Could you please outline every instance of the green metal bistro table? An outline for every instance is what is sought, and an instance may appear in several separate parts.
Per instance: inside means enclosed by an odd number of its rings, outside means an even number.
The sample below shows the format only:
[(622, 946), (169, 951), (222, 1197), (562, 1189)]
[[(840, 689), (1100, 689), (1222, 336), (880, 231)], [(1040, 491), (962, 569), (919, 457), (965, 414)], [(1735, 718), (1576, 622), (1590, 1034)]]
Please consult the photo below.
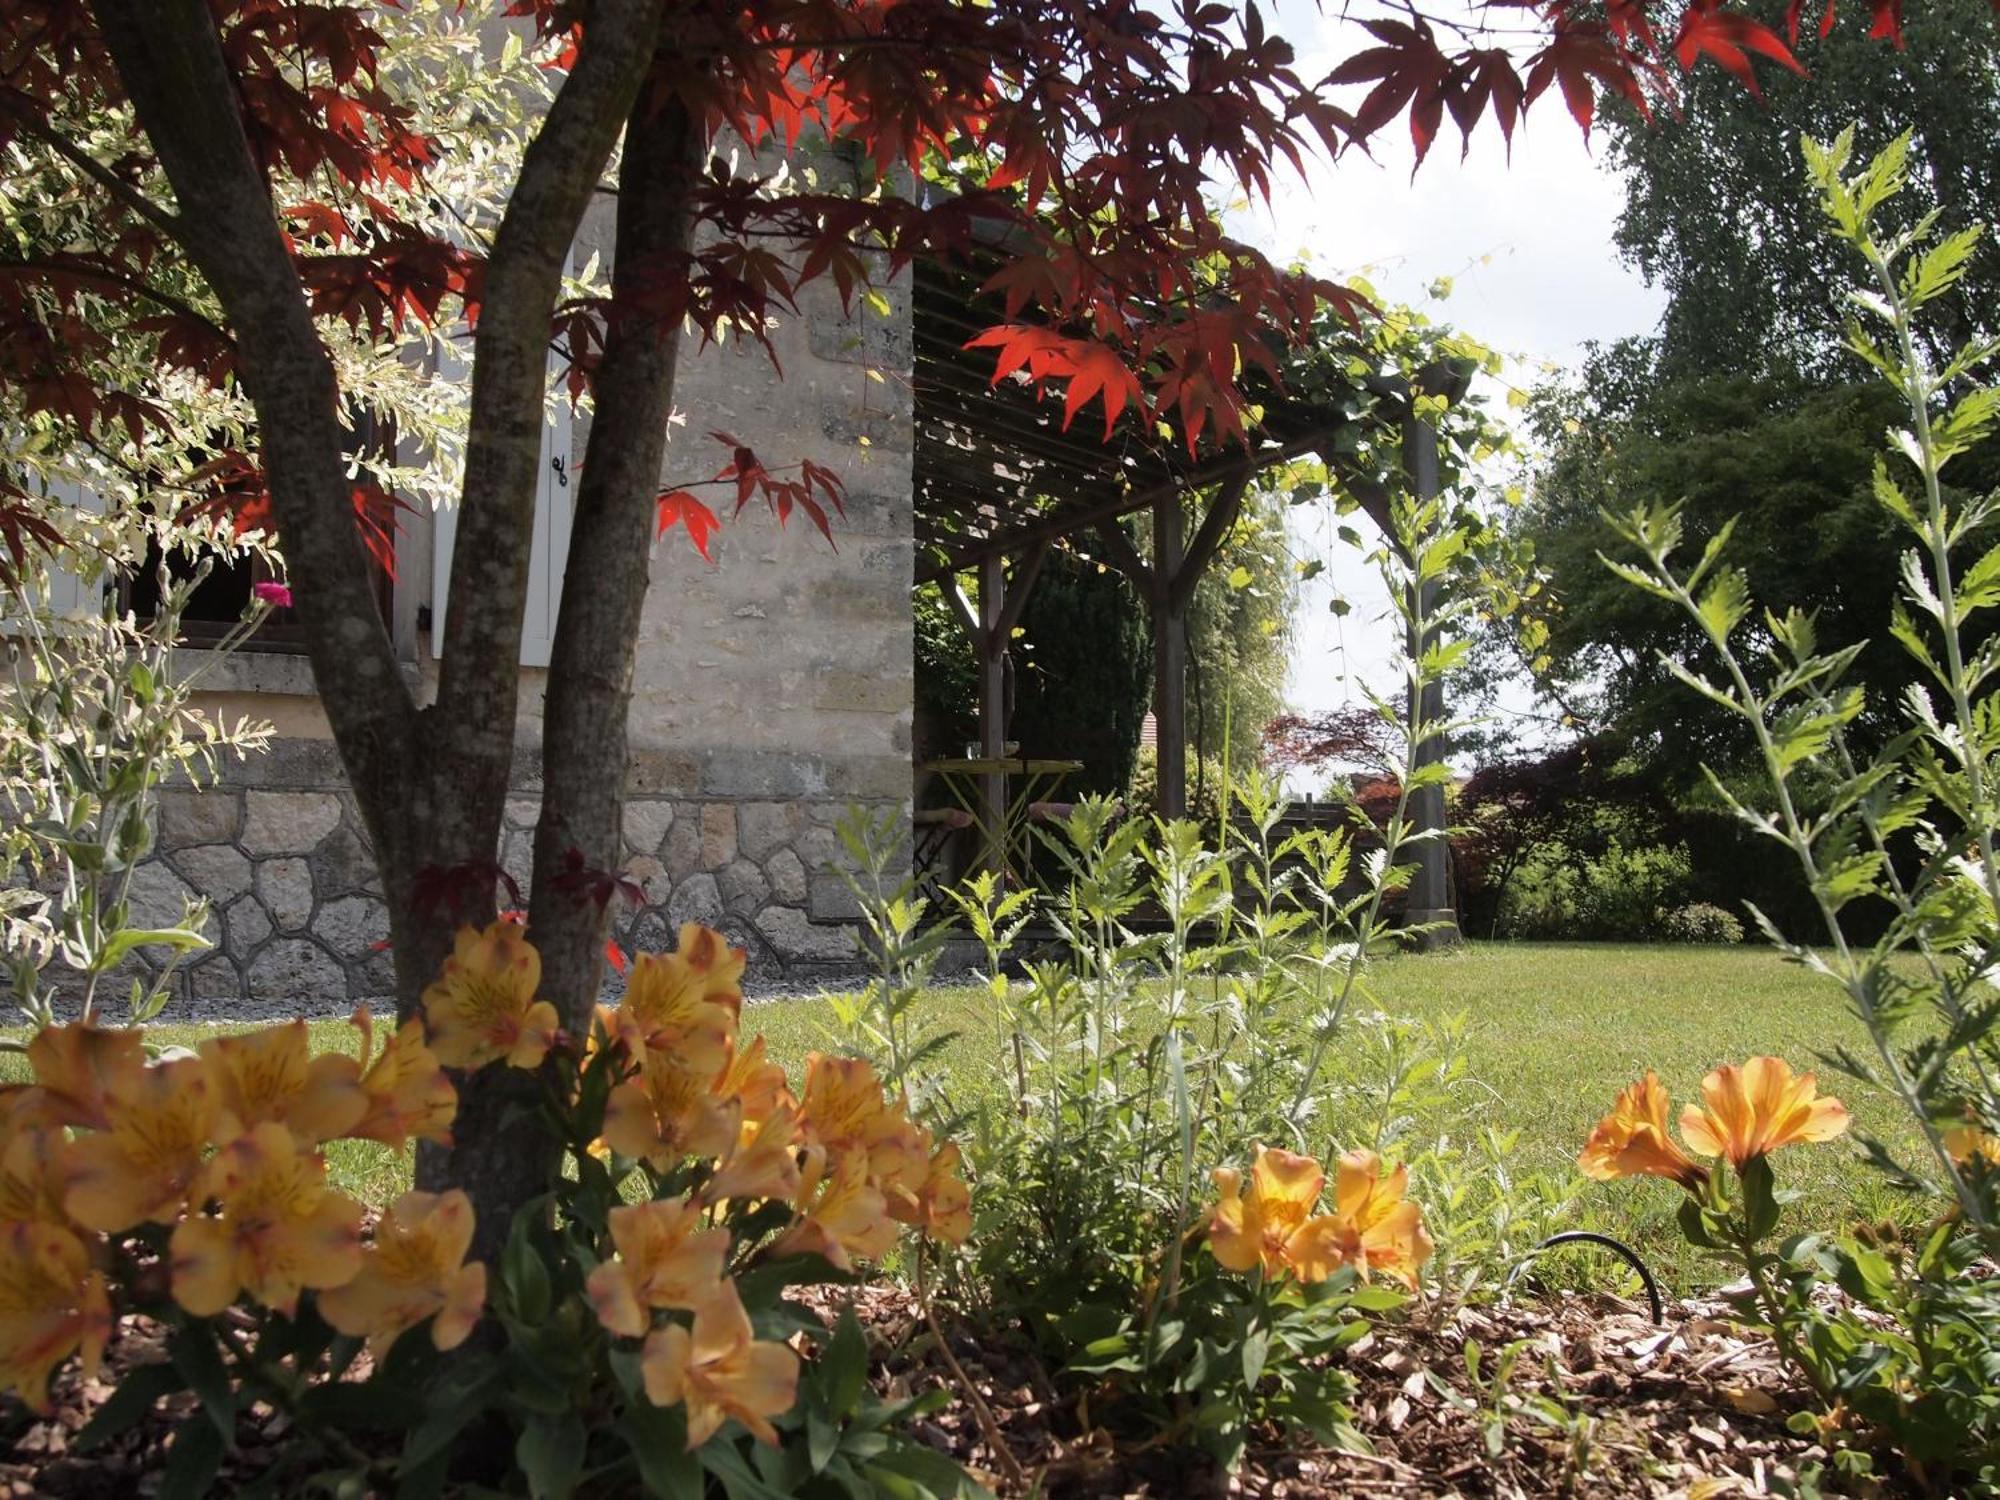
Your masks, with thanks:
[[(970, 817), (977, 831), (985, 867), (998, 871), (1006, 883), (1025, 886), (1030, 865), (1026, 834), (1033, 809), (1069, 775), (1082, 769), (1083, 763), (1077, 760), (1004, 757), (943, 758), (921, 763), (918, 769), (939, 779), (952, 801)], [(1000, 794), (993, 801), (1001, 811), (996, 822), (983, 791), (988, 778), (999, 778)]]

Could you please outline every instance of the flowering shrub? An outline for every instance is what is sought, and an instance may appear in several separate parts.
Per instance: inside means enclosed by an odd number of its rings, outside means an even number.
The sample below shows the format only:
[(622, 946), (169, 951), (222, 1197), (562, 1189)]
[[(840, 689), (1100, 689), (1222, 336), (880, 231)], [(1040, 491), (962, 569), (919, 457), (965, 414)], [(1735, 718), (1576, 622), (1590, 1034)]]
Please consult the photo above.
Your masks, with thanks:
[[(303, 1021), (205, 1041), (195, 1054), (148, 1057), (142, 1032), (81, 1022), (40, 1028), (24, 1047), (33, 1081), (0, 1097), (0, 1385), (44, 1408), (53, 1371), (73, 1357), (96, 1369), (120, 1311), (147, 1315), (168, 1328), (169, 1363), (136, 1367), (79, 1440), (87, 1446), (176, 1389), (201, 1398), (176, 1435), (166, 1483), (174, 1493), (202, 1493), (252, 1403), (280, 1407), (296, 1429), (267, 1484), (330, 1476), (430, 1493), (458, 1468), (489, 1484), (516, 1470), (534, 1495), (561, 1495), (622, 1473), (661, 1493), (698, 1494), (705, 1481), (797, 1493), (815, 1485), (950, 1496), (964, 1478), (946, 1459), (896, 1436), (894, 1420), (922, 1402), (881, 1403), (865, 1388), (866, 1345), (850, 1315), (833, 1330), (779, 1294), (793, 1284), (838, 1280), (895, 1247), (905, 1229), (953, 1245), (970, 1230), (970, 1201), (954, 1148), (915, 1124), (864, 1060), (813, 1055), (799, 1091), (738, 1028), (743, 957), (708, 928), (684, 927), (677, 952), (640, 956), (622, 1002), (598, 1010), (587, 1038), (566, 1038), (538, 991), (539, 957), (519, 929), (505, 922), (461, 934), (423, 1009), (375, 1050), (372, 1022), (359, 1012), (360, 1055), (311, 1054)], [(327, 1185), (325, 1147), (334, 1140), (448, 1141), (457, 1101), (447, 1066), (535, 1068), (544, 1086), (543, 1120), (571, 1148), (565, 1170), (518, 1220), (494, 1265), (466, 1262), (475, 1223), (463, 1192), (407, 1192), (368, 1227), (364, 1206)], [(472, 1426), (507, 1442), (453, 1446)]]

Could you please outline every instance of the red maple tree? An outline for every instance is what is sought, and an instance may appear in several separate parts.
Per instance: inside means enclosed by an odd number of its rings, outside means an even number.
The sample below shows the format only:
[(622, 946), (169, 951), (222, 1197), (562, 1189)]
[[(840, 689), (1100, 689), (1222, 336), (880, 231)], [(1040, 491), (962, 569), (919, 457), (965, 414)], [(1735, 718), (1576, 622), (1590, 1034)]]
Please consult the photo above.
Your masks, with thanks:
[[(587, 1018), (602, 976), (604, 911), (573, 873), (616, 866), (627, 705), (651, 529), (682, 519), (703, 541), (715, 515), (683, 488), (660, 489), (681, 329), (755, 331), (819, 277), (850, 298), (919, 257), (995, 254), (1004, 322), (973, 341), (1040, 386), (1060, 388), (1067, 422), (1096, 402), (1106, 425), (1167, 423), (1190, 449), (1241, 441), (1253, 417), (1245, 374), (1278, 378), (1278, 357), (1328, 305), (1362, 316), (1361, 299), (1321, 277), (1287, 272), (1227, 234), (1206, 206), (1218, 184), (1268, 197), (1278, 176), (1356, 148), (1403, 115), (1421, 155), (1448, 114), (1464, 134), (1489, 117), (1505, 135), (1551, 89), (1586, 128), (1604, 92), (1647, 110), (1671, 102), (1674, 70), (1708, 57), (1755, 87), (1754, 60), (1797, 68), (1785, 39), (1721, 0), (1503, 0), (1447, 20), (1401, 5), (1352, 22), (1366, 44), (1325, 77), (1310, 77), (1248, 0), (513, 0), (506, 13), (560, 44), (559, 79), (484, 255), (400, 219), (384, 195), (421, 184), (437, 153), (379, 67), (383, 42), (368, 0), (0, 0), (0, 146), (23, 140), (66, 161), (99, 195), (94, 242), (0, 263), (0, 388), (21, 411), (52, 414), (81, 440), (114, 447), (165, 417), (142, 396), (92, 379), (107, 333), (86, 313), (85, 292), (131, 303), (122, 336), (149, 335), (157, 363), (246, 394), (258, 417), (255, 453), (232, 456), (228, 494), (276, 522), (321, 697), (381, 867), (403, 1009), (413, 1007), (451, 939), (436, 902), (418, 899), (439, 872), (490, 867), (510, 782), (547, 346), (556, 338), (597, 409), (575, 502), (565, 588), (550, 667), (529, 925), (544, 958), (544, 991), (574, 1028)], [(382, 502), (354, 491), (343, 449), (341, 386), (316, 321), (335, 317), (388, 338), (419, 323), (473, 322), (470, 424), (438, 696), (421, 707), (405, 687), (375, 601), (368, 529)], [(490, 1078), (466, 1089), (456, 1153), (423, 1169), (473, 1190), (481, 1224), (502, 1226), (548, 1171), (536, 1131), (492, 1150), (515, 1080)], [(717, 135), (790, 144), (806, 131), (847, 145), (885, 181), (918, 173), (941, 187), (922, 193), (779, 192), (711, 161)], [(607, 297), (559, 306), (564, 258), (620, 139), (614, 268)], [(788, 454), (781, 472), (734, 443), (719, 480), (828, 529), (838, 481)], [(160, 264), (184, 265), (205, 290), (207, 311), (157, 292)], [(10, 550), (38, 539), (2, 494)], [(1900, 0), (1869, 0), (1875, 29), (1895, 35)]]

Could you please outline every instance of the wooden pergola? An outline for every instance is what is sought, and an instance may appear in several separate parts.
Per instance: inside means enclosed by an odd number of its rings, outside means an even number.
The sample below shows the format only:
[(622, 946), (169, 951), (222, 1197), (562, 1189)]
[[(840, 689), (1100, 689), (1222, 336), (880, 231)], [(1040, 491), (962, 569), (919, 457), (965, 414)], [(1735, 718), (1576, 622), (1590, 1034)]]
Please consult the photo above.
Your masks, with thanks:
[[(1244, 493), (1259, 474), (1302, 458), (1319, 457), (1385, 536), (1390, 535), (1390, 484), (1351, 463), (1359, 429), (1400, 425), (1408, 480), (1424, 498), (1438, 490), (1438, 459), (1435, 428), (1414, 416), (1411, 381), (1373, 376), (1358, 380), (1344, 399), (1311, 403), (1264, 391), (1263, 416), (1248, 444), (1190, 449), (1179, 433), (1148, 432), (1128, 420), (1105, 443), (1093, 408), (1064, 432), (1060, 401), (1040, 398), (1025, 377), (991, 382), (992, 353), (965, 347), (970, 338), (1004, 320), (1000, 310), (979, 297), (977, 276), (957, 268), (918, 261), (913, 286), (916, 583), (937, 582), (972, 643), (978, 666), (980, 743), (984, 759), (1002, 760), (1007, 742), (1008, 645), (1045, 558), (1058, 546), (1121, 570), (1148, 604), (1153, 642), (1159, 812), (1174, 817), (1185, 812), (1187, 618), (1195, 587), (1237, 518)], [(1450, 918), (1445, 848), (1441, 839), (1420, 840), (1409, 905)], [(1443, 788), (1427, 787), (1412, 796), (1419, 828), (1444, 827)], [(1151, 517), (1151, 557), (1142, 556), (1119, 522), (1143, 511)], [(1441, 371), (1413, 383), (1425, 394), (1462, 395), (1463, 378)], [(995, 775), (982, 792), (990, 816), (997, 818), (1005, 790)], [(1431, 723), (1442, 717), (1442, 691), (1432, 688), (1422, 708)], [(1442, 758), (1442, 741), (1434, 737), (1419, 754), (1424, 762)], [(961, 585), (968, 574), (975, 581), (971, 598)]]

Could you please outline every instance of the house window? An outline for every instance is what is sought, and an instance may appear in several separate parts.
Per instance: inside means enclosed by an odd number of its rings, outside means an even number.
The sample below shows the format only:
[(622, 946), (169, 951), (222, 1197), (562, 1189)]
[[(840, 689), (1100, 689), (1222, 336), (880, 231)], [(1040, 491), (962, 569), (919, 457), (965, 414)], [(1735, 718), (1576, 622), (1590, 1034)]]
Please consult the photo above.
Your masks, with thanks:
[[(260, 556), (208, 554), (208, 574), (194, 590), (182, 614), (181, 644), (198, 648), (216, 644), (238, 624), (251, 605), (256, 583), (282, 580), (270, 561)], [(161, 549), (156, 541), (150, 545), (142, 566), (124, 583), (121, 603), (139, 620), (154, 618), (161, 600)], [(306, 647), (302, 628), (293, 609), (275, 610), (241, 649), (252, 652), (304, 654)], [(393, 457), (395, 442), (394, 423), (377, 419), (370, 411), (357, 410), (348, 456)], [(379, 610), (386, 621), (391, 619), (393, 580), (379, 566), (371, 574)], [(190, 578), (203, 560), (180, 551), (167, 559), (166, 572), (169, 582)]]

